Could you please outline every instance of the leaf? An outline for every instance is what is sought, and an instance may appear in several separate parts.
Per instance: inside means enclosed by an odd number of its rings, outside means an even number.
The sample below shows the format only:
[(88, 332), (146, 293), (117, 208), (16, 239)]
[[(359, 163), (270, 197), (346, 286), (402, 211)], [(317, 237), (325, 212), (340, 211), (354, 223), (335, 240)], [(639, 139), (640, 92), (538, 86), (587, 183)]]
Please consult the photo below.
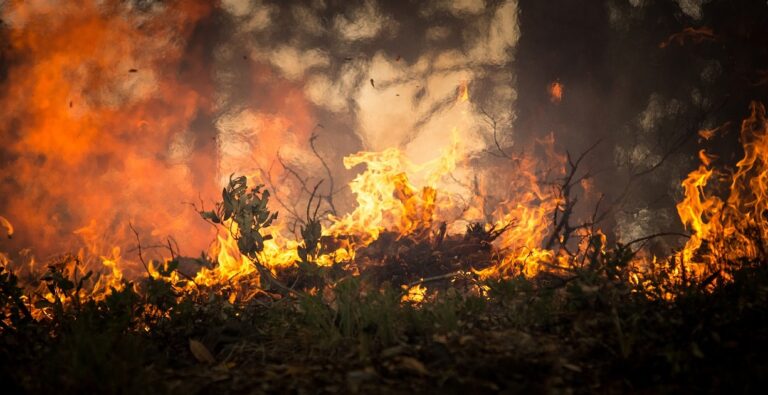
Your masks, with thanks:
[(400, 367), (411, 372), (416, 373), (422, 375), (427, 375), (430, 374), (422, 362), (412, 357), (406, 357), (408, 356), (400, 358)]
[(209, 220), (214, 223), (220, 223), (221, 221), (217, 214), (215, 212), (211, 211), (201, 211), (199, 212), (203, 219), (205, 219)]
[(396, 346), (390, 347), (381, 351), (380, 356), (385, 359), (394, 357), (405, 353), (408, 352), (408, 348), (405, 347), (401, 345)]
[(75, 288), (75, 284), (71, 281), (67, 279), (61, 278), (57, 284), (60, 289), (64, 291), (68, 291), (73, 289)]
[(577, 373), (581, 373), (582, 372), (582, 368), (577, 365), (564, 361), (562, 364), (563, 367), (567, 369)]
[(238, 196), (242, 196), (242, 194), (246, 191), (247, 187), (247, 180), (245, 176), (241, 176), (232, 181), (231, 180), (230, 187), (231, 185), (233, 195)]
[(78, 284), (76, 290), (78, 292), (82, 289), (84, 282), (88, 280), (93, 274), (93, 271), (88, 271), (86, 275), (78, 281)]
[(705, 356), (698, 344), (692, 341), (691, 346), (691, 351), (694, 356), (701, 359), (705, 358)]
[(200, 342), (196, 340), (189, 339), (189, 344), (190, 350), (195, 358), (202, 363), (214, 364), (216, 361), (214, 357), (208, 349)]

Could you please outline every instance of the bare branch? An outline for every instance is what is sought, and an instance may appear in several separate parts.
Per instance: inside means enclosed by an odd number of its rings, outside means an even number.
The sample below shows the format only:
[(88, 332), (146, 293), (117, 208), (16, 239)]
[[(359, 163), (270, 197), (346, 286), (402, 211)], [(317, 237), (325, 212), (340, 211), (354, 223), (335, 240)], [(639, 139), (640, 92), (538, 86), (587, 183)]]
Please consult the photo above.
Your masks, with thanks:
[(334, 179), (330, 168), (327, 164), (323, 157), (319, 154), (314, 144), (315, 140), (318, 138), (318, 134), (313, 133), (309, 140), (310, 146), (315, 156), (319, 159), (326, 171), (328, 177), (329, 183), (329, 190), (326, 196), (326, 201), (328, 202), (331, 211), (334, 216), (337, 215), (337, 212), (333, 202), (334, 188)]
[(151, 275), (147, 264), (143, 256), (142, 248), (138, 232), (137, 231), (134, 227), (131, 222), (129, 222), (129, 226), (136, 238), (138, 247), (138, 254), (141, 262), (147, 273), (147, 274)]

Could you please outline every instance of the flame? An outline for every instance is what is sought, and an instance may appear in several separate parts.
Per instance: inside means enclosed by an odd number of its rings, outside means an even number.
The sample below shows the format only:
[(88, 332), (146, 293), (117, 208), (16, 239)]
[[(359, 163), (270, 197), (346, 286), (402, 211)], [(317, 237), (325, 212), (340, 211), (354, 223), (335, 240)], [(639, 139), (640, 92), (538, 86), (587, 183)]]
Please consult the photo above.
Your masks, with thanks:
[(708, 154), (704, 149), (700, 150), (698, 156), (702, 164), (707, 167), (711, 165), (713, 161), (717, 159), (718, 158), (716, 155)]
[[(351, 235), (358, 235), (360, 240), (357, 246), (364, 246), (376, 239), (383, 230), (390, 229), (395, 230), (402, 235), (408, 235), (425, 231), (431, 227), (438, 203), (436, 186), (439, 179), (454, 169), (458, 156), (458, 141), (454, 138), (454, 145), (438, 159), (419, 165), (410, 162), (400, 150), (392, 148), (379, 153), (369, 152), (361, 152), (344, 158), (344, 166), (348, 169), (360, 164), (366, 164), (366, 170), (351, 181), (349, 185), (356, 198), (357, 206), (352, 212), (340, 217), (331, 217), (332, 224), (326, 229), (325, 234), (334, 236)], [(414, 187), (409, 180), (408, 173), (426, 177), (428, 184), (421, 188)], [(442, 204), (451, 205), (443, 200)]]
[(550, 96), (550, 101), (553, 103), (558, 103), (562, 101), (564, 90), (564, 85), (558, 81), (556, 81), (551, 83), (548, 87), (548, 92)]
[(8, 238), (12, 238), (14, 231), (14, 229), (11, 223), (5, 217), (1, 216), (0, 217), (0, 226), (2, 226), (5, 230)]
[(401, 300), (403, 302), (407, 302), (415, 304), (420, 304), (425, 300), (427, 289), (423, 284), (417, 284), (410, 287), (403, 287), (408, 290)]
[(723, 278), (727, 280), (731, 269), (740, 262), (766, 257), (764, 242), (768, 236), (768, 226), (765, 215), (768, 209), (766, 194), (768, 190), (768, 123), (765, 116), (765, 107), (761, 104), (752, 102), (750, 116), (743, 121), (741, 128), (741, 139), (744, 150), (744, 156), (736, 165), (736, 171), (730, 178), (730, 186), (726, 192), (727, 197), (724, 201), (713, 191), (708, 191), (707, 187), (716, 171), (710, 167), (710, 161), (706, 155), (701, 155), (702, 165), (696, 170), (690, 173), (682, 184), (686, 197), (676, 206), (682, 222), (692, 233), (681, 254), (686, 269), (698, 277), (707, 276), (720, 272)]
[[(247, 158), (256, 158), (257, 165), (266, 169), (294, 128), (293, 139), (306, 139), (313, 117), (302, 90), (284, 81), (271, 86), (274, 77), (263, 63), (253, 65), (253, 84), (271, 98), (259, 113), (243, 112), (234, 124), (248, 124), (259, 141), (245, 155), (216, 159), (215, 143), (195, 141), (194, 120), (214, 113), (210, 72), (196, 63), (186, 44), (196, 22), (210, 15), (208, 2), (166, 2), (143, 11), (124, 2), (91, 0), (68, 4), (10, 1), (3, 5), (9, 20), (8, 36), (15, 63), (8, 68), (8, 83), (0, 101), (5, 107), (0, 119), (4, 126), (0, 131), (9, 154), (8, 173), (24, 183), (0, 184), (4, 213), (11, 213), (20, 239), (46, 253), (75, 249), (79, 253), (60, 262), (61, 270), (80, 277), (98, 261), (100, 272), (87, 296), (99, 298), (124, 286), (139, 270), (189, 292), (201, 287), (234, 287), (230, 300), (246, 299), (261, 283), (253, 261), (238, 251), (235, 223), (225, 223), (222, 232), (215, 234), (194, 218), (180, 214), (183, 200), (213, 191), (219, 169), (242, 169)], [(467, 165), (475, 158), (462, 144), (454, 128), (452, 141), (439, 158), (417, 164), (398, 148), (352, 154), (342, 159), (345, 169), (365, 167), (348, 185), (356, 204), (348, 213), (323, 218), (322, 236), (337, 242), (311, 259), (321, 267), (355, 261), (356, 253), (388, 231), (417, 242), (428, 241), (444, 223), (449, 234), (458, 234), (469, 224), (482, 223), (486, 231), (505, 229), (493, 242), (494, 261), (473, 271), (481, 278), (527, 276), (569, 269), (588, 254), (606, 255), (607, 236), (599, 229), (579, 228), (571, 243), (551, 235), (568, 202), (551, 180), (563, 178), (569, 158), (556, 151), (553, 134), (529, 144), (532, 155), (513, 157), (511, 162), (484, 172)], [(740, 262), (768, 258), (764, 242), (768, 237), (768, 128), (763, 104), (752, 103), (750, 116), (740, 126), (744, 155), (731, 175), (714, 167), (716, 156), (699, 151), (700, 165), (681, 182), (684, 197), (676, 206), (681, 222), (692, 234), (680, 252), (663, 258), (640, 251), (633, 259), (632, 283), (658, 289), (663, 298), (672, 298), (670, 290), (649, 281), (647, 268), (664, 267), (672, 283), (688, 278), (700, 281), (718, 274), (723, 282)], [(195, 249), (216, 238), (208, 253), (216, 265), (202, 268), (186, 282), (178, 271), (169, 270), (172, 260), (131, 260), (140, 232), (129, 232), (126, 225), (134, 223), (154, 240), (178, 233)], [(270, 238), (254, 259), (276, 274), (297, 264), (302, 241), (297, 241), (283, 221), (268, 228)], [(689, 28), (662, 43), (716, 40), (711, 28)], [(468, 81), (459, 82), (453, 109), (467, 115), (471, 106)], [(403, 301), (418, 303), (425, 299), (425, 286), (408, 287)], [(561, 103), (565, 85), (555, 80), (547, 88), (552, 103)], [(585, 195), (595, 194), (593, 182), (584, 178), (578, 184)], [(252, 186), (274, 175), (271, 170), (248, 177)], [(10, 222), (0, 215), (0, 223), (9, 237), (15, 232)], [(711, 140), (719, 129), (699, 131), (701, 139)], [(41, 288), (40, 292), (49, 302), (61, 297)], [(24, 265), (32, 273), (37, 262), (32, 255)], [(210, 148), (201, 155), (189, 147), (198, 144)], [(10, 258), (0, 254), (0, 264), (9, 265)]]
[[(744, 153), (729, 181), (726, 198), (721, 198), (709, 185), (716, 176), (723, 176), (712, 167), (711, 156), (700, 151), (701, 165), (682, 182), (684, 197), (677, 205), (681, 223), (693, 233), (680, 253), (669, 257), (657, 257), (640, 250), (630, 263), (635, 269), (626, 281), (659, 291), (660, 298), (670, 299), (675, 297), (667, 285), (689, 279), (701, 281), (720, 272), (722, 281), (730, 280), (729, 271), (736, 262), (766, 257), (762, 242), (768, 235), (764, 213), (768, 211), (765, 197), (768, 186), (768, 123), (763, 105), (753, 103), (750, 117), (743, 122), (741, 131)], [(487, 201), (492, 195), (485, 189), (490, 182), (477, 182), (476, 193), (458, 217), (448, 215), (466, 201), (441, 192), (445, 176), (456, 170), (466, 155), (457, 138), (439, 159), (422, 164), (414, 164), (399, 150), (394, 148), (380, 152), (361, 152), (346, 157), (344, 163), (349, 169), (360, 164), (367, 168), (349, 183), (358, 204), (354, 210), (340, 217), (329, 216), (323, 235), (348, 240), (334, 251), (321, 253), (316, 260), (319, 266), (354, 260), (356, 250), (373, 242), (385, 231), (418, 240), (429, 238), (438, 222), (451, 220), (471, 222), (488, 212)], [(599, 230), (580, 229), (576, 232), (574, 252), (549, 247), (546, 242), (554, 227), (553, 213), (563, 209), (564, 199), (541, 174), (564, 175), (567, 158), (556, 152), (552, 134), (534, 143), (547, 159), (538, 162), (531, 157), (517, 158), (515, 171), (502, 174), (493, 173), (493, 178), (507, 187), (505, 196), (485, 218), (491, 218), (485, 230), (507, 228), (494, 242), (498, 257), (490, 266), (474, 271), (482, 278), (518, 275), (533, 277), (544, 271), (557, 272), (573, 266), (577, 260), (589, 254), (607, 255), (607, 237)], [(235, 223), (229, 223), (224, 226), (233, 231), (220, 234), (210, 253), (217, 261), (214, 267), (201, 269), (185, 288), (210, 287), (241, 283), (229, 297), (232, 302), (238, 298), (247, 299), (259, 285), (258, 274), (252, 261), (238, 252)], [(288, 236), (283, 222), (269, 229), (271, 237), (256, 258), (276, 274), (298, 262), (300, 242)], [(102, 265), (110, 271), (99, 277), (90, 296), (97, 298), (125, 286), (121, 248), (115, 246), (109, 254), (101, 257)], [(175, 270), (165, 279), (169, 262), (150, 261), (146, 268), (151, 277), (176, 284), (183, 280)], [(427, 294), (422, 284), (408, 287), (402, 302), (421, 303)], [(663, 267), (669, 284), (650, 281), (648, 269)], [(79, 230), (85, 235), (96, 230), (92, 225)], [(585, 193), (590, 193), (592, 185), (581, 181)], [(80, 270), (71, 263), (66, 263), (69, 272)], [(45, 292), (44, 297), (50, 301), (59, 296)], [(251, 176), (251, 183), (258, 183), (259, 177)]]

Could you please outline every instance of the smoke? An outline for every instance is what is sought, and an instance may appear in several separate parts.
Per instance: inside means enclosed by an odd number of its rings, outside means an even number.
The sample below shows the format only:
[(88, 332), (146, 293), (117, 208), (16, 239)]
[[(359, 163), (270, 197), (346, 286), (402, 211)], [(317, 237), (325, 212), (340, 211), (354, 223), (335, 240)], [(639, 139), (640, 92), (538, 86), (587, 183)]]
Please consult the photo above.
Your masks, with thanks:
[[(307, 185), (328, 177), (318, 155), (329, 167), (337, 185), (345, 185), (360, 169), (347, 170), (342, 167), (342, 157), (362, 150), (379, 151), (392, 147), (400, 148), (413, 163), (424, 163), (434, 159), (451, 146), (452, 138), (458, 138), (468, 154), (488, 148), (490, 134), (486, 117), (478, 111), (459, 111), (454, 105), (462, 86), (468, 86), (472, 100), (497, 119), (500, 126), (510, 130), (515, 96), (513, 63), (516, 44), (520, 37), (517, 2), (509, 1), (487, 4), (482, 1), (407, 3), (394, 4), (371, 1), (356, 3), (313, 2), (303, 3), (240, 1), (224, 1), (222, 7), (227, 17), (227, 34), (219, 46), (216, 59), (217, 101), (220, 110), (217, 125), (222, 143), (221, 174), (242, 173), (259, 176), (291, 206), (303, 204), (299, 196), (306, 191)], [(339, 189), (338, 201), (342, 210), (351, 208), (352, 199), (347, 190)], [(313, 135), (316, 153), (312, 151), (309, 140)]]
[(212, 232), (187, 219), (190, 209), (185, 203), (210, 190), (207, 180), (216, 172), (208, 158), (196, 156), (196, 148), (207, 145), (198, 141), (194, 122), (211, 107), (204, 70), (187, 57), (188, 40), (198, 22), (211, 11), (202, 1), (173, 4), (81, 1), (83, 2), (6, 2), (3, 7), (4, 33), (8, 39), (10, 63), (0, 97), (3, 110), (0, 114), (3, 177), (0, 186), (0, 210), (17, 228), (16, 248), (31, 247), (40, 256), (85, 248), (91, 255), (108, 255), (113, 246), (126, 246), (133, 235), (127, 231), (130, 222), (145, 236), (160, 239), (174, 235), (184, 247), (205, 245)]
[(136, 244), (128, 225), (136, 227), (145, 243), (157, 243), (170, 236), (178, 240), (183, 253), (194, 254), (212, 240), (211, 230), (195, 216), (189, 202), (214, 200), (216, 187), (231, 173), (247, 173), (271, 181), (286, 197), (295, 198), (297, 186), (285, 180), (290, 174), (277, 160), (308, 177), (325, 177), (307, 141), (314, 134), (318, 134), (316, 149), (342, 184), (353, 174), (341, 168), (341, 157), (358, 151), (400, 147), (416, 164), (436, 158), (447, 147), (454, 129), (471, 152), (485, 147), (478, 114), (456, 111), (452, 107), (461, 86), (489, 86), (477, 98), (479, 102), (506, 104), (489, 109), (511, 120), (510, 105), (515, 100), (514, 77), (510, 67), (519, 33), (516, 1), (487, 4), (476, 1), (392, 5), (372, 0), (352, 5), (321, 2), (293, 3), (225, 0), (215, 9), (203, 2), (101, 1), (60, 2), (8, 2), (3, 4), (3, 34), (10, 38), (2, 93), (2, 176), (0, 209), (18, 229), (13, 248), (33, 247), (39, 256), (84, 248), (92, 255), (110, 255), (114, 246), (127, 248)]
[[(346, 121), (331, 139), (350, 133), (358, 142), (352, 146), (338, 148), (335, 156), (342, 156), (360, 149), (379, 150), (393, 146), (404, 148), (417, 162), (432, 159), (447, 142), (452, 126), (459, 126), (467, 141), (477, 140), (474, 128), (459, 122), (445, 104), (454, 100), (460, 85), (491, 78), (503, 83), (487, 93), (496, 101), (509, 102), (514, 100), (513, 79), (509, 70), (488, 70), (489, 67), (508, 67), (518, 35), (516, 2), (508, 2), (486, 8), (482, 2), (438, 2), (420, 5), (399, 5), (397, 12), (412, 15), (406, 19), (399, 18), (379, 3), (369, 1), (343, 8), (330, 6), (324, 3), (267, 5), (249, 1), (226, 1), (222, 4), (233, 22), (232, 35), (223, 45), (220, 74), (220, 91), (231, 92), (231, 84), (243, 83), (236, 75), (254, 78), (253, 73), (270, 73), (268, 84), (284, 84), (289, 92), (299, 91), (302, 98), (292, 105), (311, 106), (318, 124), (331, 117)], [(282, 89), (257, 98), (250, 91), (240, 95), (225, 94), (224, 107), (239, 107), (250, 98), (259, 102), (248, 108), (245, 116), (240, 109), (222, 116), (229, 131), (235, 118), (274, 117), (274, 111), (263, 110), (277, 99), (270, 94), (283, 95)], [(264, 67), (250, 72), (243, 63), (234, 61), (243, 52), (251, 62)], [(445, 16), (469, 22), (447, 24)], [(258, 149), (262, 154), (269, 155), (264, 149)]]
[[(0, 34), (9, 43), (0, 52), (1, 138), (0, 213), (14, 224), (17, 234), (9, 249), (32, 247), (39, 256), (85, 247), (92, 255), (110, 254), (114, 245), (129, 249), (137, 243), (127, 224), (133, 224), (145, 242), (154, 245), (172, 235), (185, 254), (198, 254), (213, 238), (212, 230), (198, 219), (189, 202), (210, 204), (230, 173), (247, 174), (269, 185), (284, 210), (303, 205), (307, 190), (322, 179), (334, 194), (339, 211), (349, 210), (353, 199), (343, 187), (360, 169), (344, 169), (341, 158), (355, 152), (399, 147), (413, 164), (435, 159), (457, 139), (469, 160), (458, 164), (457, 175), (469, 184), (496, 185), (502, 178), (483, 180), (477, 165), (500, 147), (510, 152), (553, 133), (558, 146), (577, 154), (598, 140), (604, 141), (584, 165), (597, 171), (593, 187), (614, 197), (629, 196), (606, 221), (607, 230), (617, 229), (622, 239), (671, 225), (677, 181), (688, 171), (692, 140), (669, 156), (674, 140), (696, 126), (718, 126), (716, 118), (697, 118), (695, 114), (711, 107), (732, 65), (670, 49), (660, 50), (658, 44), (687, 24), (703, 23), (722, 2), (686, 0), (667, 2), (607, 0), (603, 2), (442, 0), (420, 2), (223, 0), (215, 6), (203, 1), (67, 1), (3, 2)], [(644, 177), (629, 190), (619, 183), (664, 158), (664, 171)], [(454, 103), (466, 86), (473, 106), (460, 108)], [(549, 86), (557, 82), (561, 98), (552, 100)]]

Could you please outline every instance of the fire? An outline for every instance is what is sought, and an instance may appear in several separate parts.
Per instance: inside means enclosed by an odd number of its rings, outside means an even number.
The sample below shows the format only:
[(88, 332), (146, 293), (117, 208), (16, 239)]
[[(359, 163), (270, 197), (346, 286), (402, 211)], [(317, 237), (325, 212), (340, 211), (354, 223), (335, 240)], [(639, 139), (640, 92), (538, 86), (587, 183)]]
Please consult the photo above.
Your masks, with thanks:
[[(258, 274), (252, 260), (240, 253), (237, 245), (237, 241), (233, 236), (232, 232), (225, 235), (217, 235), (217, 241), (210, 252), (211, 256), (216, 257), (217, 266), (212, 269), (205, 268), (198, 272), (194, 280), (194, 284), (209, 286), (225, 283), (242, 278), (246, 279), (251, 278), (258, 280)], [(291, 240), (284, 236), (284, 232), (279, 228), (271, 231), (272, 239), (264, 241), (264, 249), (259, 255), (259, 261), (265, 263), (275, 274), (279, 269), (288, 267), (300, 260), (297, 252), (298, 242)], [(226, 223), (227, 229), (235, 230), (237, 225), (230, 223)], [(258, 283), (252, 285), (258, 286)]]
[(12, 238), (14, 230), (12, 224), (5, 217), (1, 216), (0, 217), (0, 225), (4, 228), (8, 238)]
[(402, 298), (402, 302), (409, 302), (414, 304), (418, 304), (424, 301), (426, 296), (427, 288), (422, 284), (417, 284), (411, 287), (404, 287), (408, 291)]
[[(450, 213), (461, 212), (459, 196), (439, 193), (447, 175), (454, 171), (465, 154), (454, 130), (452, 142), (439, 158), (425, 163), (417, 164), (409, 160), (401, 150), (393, 148), (378, 152), (361, 152), (347, 156), (342, 160), (347, 170), (364, 164), (365, 170), (352, 180), (349, 185), (357, 204), (352, 211), (337, 217), (329, 214), (322, 232), (323, 237), (335, 239), (338, 245), (334, 251), (326, 251), (313, 258), (314, 263), (323, 266), (354, 260), (356, 251), (378, 239), (382, 231), (394, 231), (403, 237), (425, 239), (435, 232), (438, 221), (457, 220), (455, 216), (449, 219)], [(236, 225), (225, 223), (226, 232), (218, 238), (209, 255), (217, 257), (218, 266), (213, 269), (204, 269), (197, 274), (195, 283), (209, 285), (240, 278), (258, 278), (253, 262), (238, 252), (237, 241), (232, 235), (237, 233)], [(287, 232), (285, 222), (278, 222), (269, 232), (271, 238), (265, 242), (264, 249), (259, 255), (259, 261), (276, 274), (282, 269), (293, 266), (300, 260), (297, 251), (301, 245)], [(460, 83), (456, 104), (460, 110), (466, 111), (462, 105), (470, 99), (466, 83)], [(251, 184), (260, 184), (260, 176), (251, 176)], [(419, 180), (422, 186), (415, 186), (413, 180)], [(509, 220), (500, 217), (498, 223)], [(463, 212), (473, 212), (464, 208)]]
[(553, 103), (558, 103), (562, 101), (564, 90), (564, 85), (558, 81), (555, 81), (550, 84), (547, 89), (550, 96), (550, 101)]
[[(184, 199), (213, 191), (218, 169), (238, 168), (246, 156), (217, 161), (189, 154), (189, 144), (203, 144), (216, 153), (215, 143), (197, 141), (189, 133), (197, 118), (215, 112), (207, 74), (190, 65), (183, 45), (195, 21), (207, 16), (210, 10), (204, 2), (169, 2), (145, 14), (122, 2), (112, 1), (57, 5), (9, 1), (11, 50), (21, 59), (9, 69), (9, 80), (15, 81), (0, 99), (5, 109), (0, 120), (6, 126), (24, 119), (19, 132), (0, 131), (12, 156), (7, 170), (25, 184), (1, 187), (0, 193), (22, 195), (7, 204), (21, 242), (37, 241), (36, 247), (47, 253), (75, 247), (78, 253), (52, 266), (57, 271), (83, 279), (95, 267), (98, 272), (87, 295), (96, 299), (127, 286), (125, 281), (144, 271), (154, 280), (166, 281), (183, 292), (226, 286), (234, 287), (233, 298), (248, 299), (262, 284), (256, 264), (264, 265), (274, 276), (306, 260), (321, 267), (356, 264), (357, 253), (389, 231), (396, 239), (424, 243), (474, 230), (495, 237), (482, 246), (494, 250), (493, 260), (470, 271), (480, 279), (560, 273), (583, 263), (588, 255), (606, 256), (608, 238), (599, 228), (571, 228), (572, 241), (558, 232), (559, 221), (573, 210), (565, 189), (578, 188), (585, 195), (594, 194), (594, 184), (588, 178), (564, 187), (553, 181), (565, 178), (570, 158), (556, 151), (553, 134), (530, 144), (527, 151), (538, 154), (510, 156), (510, 161), (488, 170), (470, 168), (478, 153), (467, 150), (454, 128), (453, 139), (438, 159), (416, 164), (399, 148), (354, 153), (342, 159), (345, 169), (365, 168), (348, 184), (356, 205), (346, 213), (322, 217), (322, 239), (317, 254), (302, 258), (298, 251), (306, 247), (280, 220), (266, 230), (262, 249), (249, 257), (240, 253), (235, 221), (224, 221), (218, 234), (180, 214)], [(676, 206), (682, 225), (692, 233), (681, 251), (665, 257), (637, 251), (630, 262), (638, 269), (628, 281), (645, 285), (649, 268), (667, 265), (671, 283), (684, 279), (728, 281), (734, 263), (768, 258), (765, 242), (768, 236), (768, 123), (763, 105), (754, 103), (740, 130), (744, 156), (731, 174), (715, 168), (718, 158), (702, 150), (699, 154), (700, 165), (682, 181), (684, 197)], [(282, 144), (283, 130), (296, 128), (307, 134), (312, 117), (301, 91), (287, 84), (273, 93), (284, 97), (282, 102), (269, 104), (276, 114), (296, 107), (294, 120), (278, 115), (239, 114), (236, 121), (257, 119), (260, 145), (247, 153), (270, 159)], [(139, 231), (128, 232), (127, 225), (134, 223), (154, 240), (180, 234), (189, 245), (199, 247), (216, 238), (207, 254), (216, 264), (201, 268), (186, 278), (173, 268), (181, 251), (168, 240), (171, 259), (144, 261)], [(451, 110), (469, 114), (471, 102), (468, 81), (461, 81), (457, 87)], [(666, 43), (716, 39), (710, 29), (687, 29)], [(407, 288), (403, 301), (422, 302), (428, 289), (420, 284)], [(557, 80), (546, 87), (552, 103), (562, 102), (565, 86)], [(50, 303), (67, 297), (42, 288), (39, 293)], [(0, 215), (0, 224), (9, 238), (15, 233), (10, 221)], [(699, 131), (701, 139), (714, 139), (717, 129)], [(264, 174), (248, 176), (250, 185), (262, 184)], [(272, 76), (256, 65), (254, 72), (268, 81)], [(727, 179), (727, 189), (717, 189), (717, 179)], [(191, 68), (196, 71), (182, 78), (179, 70)], [(32, 272), (36, 261), (31, 257), (25, 266)], [(0, 263), (9, 266), (10, 258), (0, 254)]]
[(677, 206), (678, 212), (683, 223), (693, 234), (685, 246), (681, 256), (687, 268), (700, 277), (719, 275), (728, 280), (729, 264), (751, 260), (766, 258), (764, 242), (768, 236), (768, 226), (765, 215), (768, 205), (766, 198), (768, 183), (768, 125), (765, 114), (765, 107), (758, 103), (751, 103), (751, 114), (741, 125), (741, 139), (744, 150), (744, 156), (736, 165), (736, 172), (730, 176), (730, 185), (726, 193), (727, 197), (724, 201), (713, 191), (708, 191), (706, 187), (717, 171), (709, 167), (711, 163), (707, 156), (702, 155), (702, 165), (690, 174), (682, 183), (686, 197)]
[[(344, 165), (348, 169), (361, 164), (366, 164), (366, 170), (350, 182), (350, 189), (356, 195), (357, 206), (352, 212), (341, 217), (330, 217), (331, 224), (326, 230), (326, 235), (360, 235), (359, 247), (365, 245), (378, 238), (380, 232), (386, 229), (397, 230), (402, 236), (429, 230), (433, 222), (433, 216), (440, 205), (451, 206), (450, 198), (438, 199), (436, 186), (439, 180), (455, 168), (459, 151), (458, 142), (454, 141), (454, 146), (440, 158), (421, 165), (417, 165), (409, 161), (400, 150), (392, 148), (379, 153), (363, 152), (349, 156), (344, 159)], [(414, 187), (409, 181), (408, 172), (427, 179), (427, 185), (421, 188)]]
[[(713, 177), (723, 175), (712, 167), (713, 157), (703, 152), (699, 156), (703, 163), (682, 182), (685, 197), (677, 205), (681, 223), (693, 233), (680, 253), (669, 257), (658, 257), (639, 252), (631, 262), (637, 269), (627, 281), (654, 287), (646, 278), (648, 268), (666, 266), (672, 282), (685, 278), (702, 281), (717, 274), (724, 282), (729, 279), (729, 264), (765, 257), (763, 241), (768, 235), (768, 226), (764, 214), (768, 209), (765, 196), (768, 185), (768, 123), (763, 105), (753, 103), (751, 116), (743, 122), (741, 133), (745, 153), (732, 174), (725, 199), (709, 188)], [(353, 262), (357, 250), (377, 240), (383, 232), (394, 232), (417, 241), (432, 238), (442, 222), (463, 221), (469, 223), (488, 211), (485, 205), (489, 194), (478, 186), (477, 197), (468, 200), (441, 193), (446, 176), (456, 170), (465, 154), (457, 140), (439, 159), (417, 165), (408, 160), (400, 150), (391, 149), (380, 152), (362, 152), (346, 157), (344, 163), (349, 168), (364, 164), (367, 168), (349, 184), (356, 197), (357, 207), (346, 215), (326, 218), (322, 236), (348, 241), (333, 251), (323, 251), (314, 260), (319, 266)], [(486, 232), (504, 229), (492, 243), (498, 254), (492, 265), (473, 271), (481, 278), (521, 275), (532, 278), (542, 272), (557, 272), (571, 267), (588, 254), (606, 254), (606, 236), (599, 230), (580, 229), (573, 235), (577, 241), (567, 248), (565, 240), (555, 240), (564, 246), (555, 249), (549, 240), (556, 222), (551, 213), (562, 211), (567, 203), (557, 189), (541, 178), (543, 162), (548, 165), (548, 174), (565, 174), (566, 158), (554, 150), (554, 139), (550, 136), (535, 142), (548, 158), (544, 161), (520, 157), (516, 169), (501, 180), (507, 187), (507, 196), (487, 215)], [(235, 223), (224, 223), (227, 232), (219, 235), (209, 255), (216, 258), (216, 266), (199, 270), (185, 288), (186, 293), (198, 288), (241, 283), (229, 297), (247, 299), (261, 286), (253, 261), (239, 253)], [(299, 262), (300, 241), (290, 237), (283, 223), (278, 223), (268, 231), (271, 236), (256, 257), (275, 275)], [(115, 247), (100, 259), (107, 272), (98, 277), (90, 296), (98, 298), (124, 286), (125, 272), (121, 248)], [(149, 261), (144, 268), (152, 278), (176, 284), (184, 283), (179, 273), (169, 270), (170, 261), (161, 262)], [(404, 302), (421, 303), (428, 289), (420, 284), (405, 288)], [(82, 258), (73, 258), (64, 265), (66, 271), (86, 275), (76, 263)], [(586, 194), (593, 188), (590, 183), (579, 182)], [(48, 292), (43, 296), (51, 302), (61, 297)], [(664, 298), (672, 298), (670, 291), (659, 289)], [(85, 235), (93, 230), (87, 227), (80, 231)], [(253, 176), (250, 181), (258, 182), (260, 178)], [(460, 208), (461, 215), (452, 215)]]
[[(18, 245), (34, 245), (36, 255), (45, 256), (85, 246), (97, 256), (109, 254), (114, 246), (129, 247), (135, 240), (127, 225), (131, 221), (145, 234), (161, 240), (171, 235), (184, 235), (183, 250), (192, 254), (207, 245), (213, 235), (209, 230), (180, 214), (188, 210), (182, 203), (210, 190), (216, 165), (205, 155), (197, 156), (188, 149), (190, 144), (211, 144), (206, 140), (193, 142), (192, 121), (211, 108), (211, 99), (203, 72), (187, 54), (183, 44), (195, 23), (208, 15), (210, 7), (202, 2), (180, 2), (156, 3), (148, 9), (141, 9), (130, 2), (107, 1), (53, 2), (10, 1), (3, 5), (4, 28), (7, 32), (9, 50), (15, 61), (8, 68), (7, 84), (0, 98), (4, 110), (0, 116), (0, 137), (8, 158), (2, 171), (24, 182), (2, 183), (0, 195), (9, 197), (3, 208), (14, 220)], [(185, 73), (177, 72), (185, 62)]]

